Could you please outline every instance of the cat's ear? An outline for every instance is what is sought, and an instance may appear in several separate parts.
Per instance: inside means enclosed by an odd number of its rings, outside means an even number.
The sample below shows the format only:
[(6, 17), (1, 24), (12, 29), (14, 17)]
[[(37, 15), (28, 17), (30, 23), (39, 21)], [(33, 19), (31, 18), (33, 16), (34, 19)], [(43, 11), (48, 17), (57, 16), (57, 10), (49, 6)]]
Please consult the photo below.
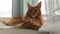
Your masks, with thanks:
[(41, 3), (42, 2), (38, 3), (36, 7), (40, 9), (41, 9)]
[(33, 7), (28, 3), (27, 2), (28, 8), (29, 9), (31, 9)]

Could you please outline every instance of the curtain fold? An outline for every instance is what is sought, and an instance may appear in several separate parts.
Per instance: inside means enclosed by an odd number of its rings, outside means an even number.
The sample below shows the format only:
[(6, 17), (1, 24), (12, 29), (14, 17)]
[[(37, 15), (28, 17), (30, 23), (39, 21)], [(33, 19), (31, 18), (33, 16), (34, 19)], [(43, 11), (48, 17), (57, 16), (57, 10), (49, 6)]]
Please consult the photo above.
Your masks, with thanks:
[(60, 15), (56, 15), (55, 12), (57, 11), (54, 11), (59, 9), (60, 11), (60, 0), (45, 0), (46, 11), (48, 20), (48, 22), (53, 23), (59, 23), (60, 21)]
[(46, 10), (48, 15), (51, 14), (51, 16), (54, 11), (55, 10), (59, 8), (60, 8), (60, 1), (59, 3), (60, 0), (45, 0), (46, 8)]

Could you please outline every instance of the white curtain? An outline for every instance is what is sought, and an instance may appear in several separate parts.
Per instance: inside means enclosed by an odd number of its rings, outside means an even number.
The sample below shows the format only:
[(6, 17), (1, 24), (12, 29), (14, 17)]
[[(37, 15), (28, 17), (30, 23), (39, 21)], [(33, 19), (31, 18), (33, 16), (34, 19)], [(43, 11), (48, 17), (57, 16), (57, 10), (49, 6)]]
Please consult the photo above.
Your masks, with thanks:
[(45, 0), (46, 6), (46, 10), (48, 15), (51, 15), (49, 14), (53, 15), (53, 13), (55, 10), (60, 8), (60, 0)]
[[(47, 17), (49, 21), (48, 22), (50, 22), (50, 23), (59, 23), (60, 22), (60, 15), (58, 15), (55, 12), (58, 12), (58, 10), (60, 10), (60, 0), (45, 0), (45, 4), (46, 6), (45, 7), (46, 7), (46, 13), (47, 13)], [(60, 11), (59, 12), (60, 12)], [(60, 13), (59, 13), (60, 14)]]

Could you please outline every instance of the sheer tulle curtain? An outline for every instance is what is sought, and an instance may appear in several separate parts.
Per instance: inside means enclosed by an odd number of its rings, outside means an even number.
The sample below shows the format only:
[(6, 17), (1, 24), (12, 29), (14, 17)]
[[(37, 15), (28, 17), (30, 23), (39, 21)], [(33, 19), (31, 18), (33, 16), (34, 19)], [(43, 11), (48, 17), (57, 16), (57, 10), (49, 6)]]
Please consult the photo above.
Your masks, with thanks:
[(47, 14), (49, 15), (50, 12), (51, 16), (55, 10), (59, 8), (60, 8), (60, 1), (59, 3), (60, 0), (45, 0), (47, 12), (49, 12)]
[[(57, 15), (56, 12), (58, 12), (58, 10), (60, 10), (60, 0), (45, 0), (45, 4), (46, 6), (45, 7), (46, 7), (46, 13), (47, 13), (48, 20), (50, 21), (50, 24), (52, 22), (52, 23), (57, 23), (57, 22), (60, 22), (60, 15)], [(60, 12), (60, 11), (59, 12)]]

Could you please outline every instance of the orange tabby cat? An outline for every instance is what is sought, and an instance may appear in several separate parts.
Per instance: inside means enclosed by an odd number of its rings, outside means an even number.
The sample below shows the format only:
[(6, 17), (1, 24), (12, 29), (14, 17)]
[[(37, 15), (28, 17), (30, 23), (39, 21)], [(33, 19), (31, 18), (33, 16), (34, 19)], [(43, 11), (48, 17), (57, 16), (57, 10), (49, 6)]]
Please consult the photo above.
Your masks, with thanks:
[(17, 17), (9, 19), (3, 21), (1, 22), (7, 25), (14, 26), (21, 28), (29, 29), (38, 30), (44, 23), (44, 21), (41, 14), (41, 1), (37, 6), (33, 7), (28, 3), (28, 9), (27, 14), (23, 17)]
[[(29, 29), (33, 29), (38, 30), (44, 23), (44, 22), (41, 12), (41, 1), (37, 6), (33, 7), (29, 4), (28, 5), (28, 9), (27, 13), (25, 17), (26, 20), (30, 20), (26, 23), (25, 22), (23, 27), (28, 29), (29, 28)], [(27, 28), (27, 27), (28, 27), (28, 28)]]

